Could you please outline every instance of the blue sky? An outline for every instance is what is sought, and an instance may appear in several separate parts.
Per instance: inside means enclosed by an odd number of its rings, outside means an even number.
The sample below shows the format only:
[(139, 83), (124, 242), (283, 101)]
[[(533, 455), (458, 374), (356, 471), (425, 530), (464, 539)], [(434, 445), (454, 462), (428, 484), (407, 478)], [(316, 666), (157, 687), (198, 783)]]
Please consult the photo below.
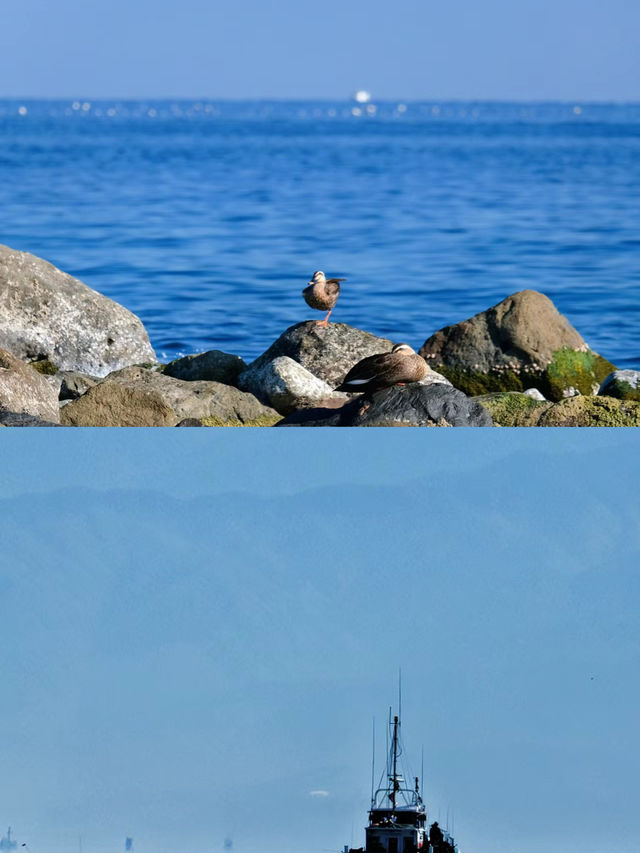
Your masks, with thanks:
[(397, 667), (403, 666), (405, 742), (414, 769), (424, 743), (426, 800), (433, 818), (452, 810), (462, 850), (585, 853), (606, 827), (612, 850), (635, 852), (640, 829), (635, 795), (640, 746), (637, 727), (640, 639), (637, 615), (639, 557), (637, 432), (621, 430), (257, 431), (239, 430), (6, 431), (2, 437), (0, 668), (2, 673), (0, 817), (33, 852), (77, 849), (82, 836), (84, 853), (123, 849), (125, 835), (134, 836), (137, 853), (221, 850), (226, 836), (233, 839), (235, 852), (295, 853), (340, 850), (344, 843), (361, 843), (369, 790), (371, 717), (376, 714), (381, 748), (386, 708), (395, 700)]
[(5, 0), (0, 38), (0, 95), (27, 97), (107, 97), (346, 98), (356, 88), (369, 88), (377, 98), (438, 99), (637, 100), (640, 75), (640, 5), (634, 0), (486, 0), (482, 4), (471, 0), (397, 0), (393, 3), (376, 0), (276, 0), (270, 4), (259, 0), (113, 0), (109, 3), (83, 0)]
[(347, 431), (336, 433), (333, 442), (322, 438), (322, 434), (291, 430), (285, 444), (280, 431), (259, 429), (216, 431), (216, 448), (214, 452), (208, 430), (185, 430), (178, 435), (173, 430), (88, 430), (59, 430), (52, 434), (17, 429), (3, 434), (2, 493), (7, 497), (27, 493), (49, 492), (53, 488), (79, 487), (138, 489), (142, 486), (184, 497), (223, 493), (236, 489), (259, 495), (285, 494), (319, 486), (342, 484), (398, 484), (436, 470), (452, 474), (498, 463), (524, 452), (540, 453), (566, 461), (586, 451), (632, 449), (637, 435), (631, 430), (598, 430), (583, 432), (579, 442), (573, 430), (446, 430), (437, 432), (437, 442), (425, 444), (423, 431), (404, 430), (389, 431), (381, 442), (376, 431)]

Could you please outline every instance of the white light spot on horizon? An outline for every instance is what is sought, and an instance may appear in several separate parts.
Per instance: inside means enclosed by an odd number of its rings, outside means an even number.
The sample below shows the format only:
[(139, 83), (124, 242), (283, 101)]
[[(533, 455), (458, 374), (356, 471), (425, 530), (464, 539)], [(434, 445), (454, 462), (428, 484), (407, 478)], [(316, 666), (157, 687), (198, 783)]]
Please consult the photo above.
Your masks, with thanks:
[(18, 108), (18, 114), (22, 116), (27, 115), (28, 111), (26, 106), (22, 105)]
[(401, 103), (397, 105), (397, 112), (400, 113), (405, 113), (407, 110), (407, 105), (403, 103)]
[(581, 115), (583, 111), (581, 106), (577, 105), (573, 107), (573, 111), (575, 115)]
[(316, 798), (325, 798), (329, 796), (329, 791), (325, 790), (314, 790), (309, 792), (309, 796)]
[(157, 110), (154, 108), (152, 108), (148, 110), (148, 115), (151, 117), (155, 117), (157, 114)]
[(362, 115), (362, 111), (361, 109), (357, 107), (353, 107), (351, 111), (352, 115), (355, 116), (360, 116)]
[(76, 101), (74, 101), (72, 105), (72, 109), (77, 111), (78, 110), (82, 107), (81, 106), (80, 102)]

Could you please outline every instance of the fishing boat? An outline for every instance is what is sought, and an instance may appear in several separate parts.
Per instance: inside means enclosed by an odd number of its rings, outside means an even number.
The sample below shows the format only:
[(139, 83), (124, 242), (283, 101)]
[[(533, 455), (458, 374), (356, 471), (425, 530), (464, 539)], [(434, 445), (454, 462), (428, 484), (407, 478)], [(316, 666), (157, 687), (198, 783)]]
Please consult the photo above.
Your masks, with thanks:
[[(401, 724), (399, 714), (390, 720), (390, 744), (387, 754), (386, 766), (377, 788), (372, 787), (372, 793), (368, 824), (365, 829), (365, 848), (351, 848), (345, 845), (343, 853), (430, 853), (460, 853), (451, 833), (434, 821), (429, 827), (427, 811), (422, 796), (420, 778), (414, 777), (414, 785), (408, 785), (401, 771), (399, 761), (403, 751), (400, 735)], [(372, 769), (372, 782), (375, 778), (375, 751)]]

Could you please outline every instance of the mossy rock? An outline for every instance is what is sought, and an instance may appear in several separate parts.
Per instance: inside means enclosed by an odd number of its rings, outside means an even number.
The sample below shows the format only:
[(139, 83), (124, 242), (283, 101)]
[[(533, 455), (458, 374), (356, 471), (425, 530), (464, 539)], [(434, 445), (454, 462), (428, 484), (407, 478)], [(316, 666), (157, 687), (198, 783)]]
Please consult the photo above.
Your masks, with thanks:
[(598, 354), (590, 350), (581, 351), (566, 348), (553, 352), (553, 358), (541, 377), (543, 383), (538, 386), (544, 395), (550, 400), (563, 400), (565, 390), (573, 388), (585, 397), (596, 394), (601, 384), (610, 373), (616, 369), (611, 363)]
[(543, 412), (550, 408), (552, 404), (548, 402), (535, 400), (525, 394), (517, 392), (499, 392), (474, 398), (491, 414), (495, 426), (514, 427), (537, 426)]
[(28, 363), (30, 367), (31, 367), (41, 374), (52, 376), (58, 373), (58, 367), (54, 363), (47, 359), (39, 359)]
[(200, 419), (203, 426), (210, 427), (272, 427), (282, 419), (282, 415), (265, 415), (261, 417), (243, 422), (239, 420), (223, 420), (219, 418), (213, 417), (204, 418)]
[(623, 400), (630, 400), (640, 402), (640, 371), (636, 370), (627, 369), (625, 370), (617, 370), (607, 376), (598, 394)]
[(545, 368), (541, 367), (535, 370), (523, 368), (519, 369), (497, 368), (488, 372), (468, 370), (460, 367), (451, 367), (443, 364), (429, 365), (444, 375), (457, 388), (469, 396), (479, 396), (502, 392), (522, 392), (529, 388), (537, 388), (548, 400), (559, 401), (565, 398), (565, 390), (574, 389), (584, 396), (595, 394), (603, 381), (615, 368), (612, 364), (598, 354), (590, 350), (580, 351), (567, 348), (554, 351), (551, 363)]
[(640, 427), (640, 402), (619, 400), (611, 397), (598, 396), (578, 397), (568, 398), (549, 407), (540, 415), (538, 425), (552, 427)]
[(509, 391), (521, 392), (533, 386), (532, 382), (526, 383), (523, 375), (514, 371), (499, 370), (487, 372), (468, 370), (458, 367), (452, 367), (442, 364), (430, 365), (433, 369), (440, 373), (451, 382), (454, 387), (471, 397)]

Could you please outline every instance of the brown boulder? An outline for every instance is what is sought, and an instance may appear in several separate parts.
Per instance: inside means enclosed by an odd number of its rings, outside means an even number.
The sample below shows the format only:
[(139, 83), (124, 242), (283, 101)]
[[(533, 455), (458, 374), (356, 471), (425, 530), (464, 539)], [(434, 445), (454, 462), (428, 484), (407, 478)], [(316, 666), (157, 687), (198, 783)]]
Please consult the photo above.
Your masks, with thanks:
[(190, 382), (171, 378), (159, 372), (139, 367), (129, 367), (109, 375), (107, 379), (91, 388), (82, 396), (64, 406), (61, 415), (63, 424), (81, 426), (174, 426), (184, 419), (193, 418), (224, 423), (248, 424), (279, 417), (274, 411), (264, 406), (252, 395), (218, 382)]
[(427, 339), (420, 352), (430, 366), (447, 376), (455, 386), (473, 396), (495, 391), (522, 391), (531, 387), (537, 388), (549, 399), (558, 400), (577, 391), (583, 394), (594, 394), (602, 380), (614, 366), (591, 350), (577, 331), (544, 294), (531, 290), (525, 290), (512, 295), (491, 308), (455, 325), (443, 328)]

